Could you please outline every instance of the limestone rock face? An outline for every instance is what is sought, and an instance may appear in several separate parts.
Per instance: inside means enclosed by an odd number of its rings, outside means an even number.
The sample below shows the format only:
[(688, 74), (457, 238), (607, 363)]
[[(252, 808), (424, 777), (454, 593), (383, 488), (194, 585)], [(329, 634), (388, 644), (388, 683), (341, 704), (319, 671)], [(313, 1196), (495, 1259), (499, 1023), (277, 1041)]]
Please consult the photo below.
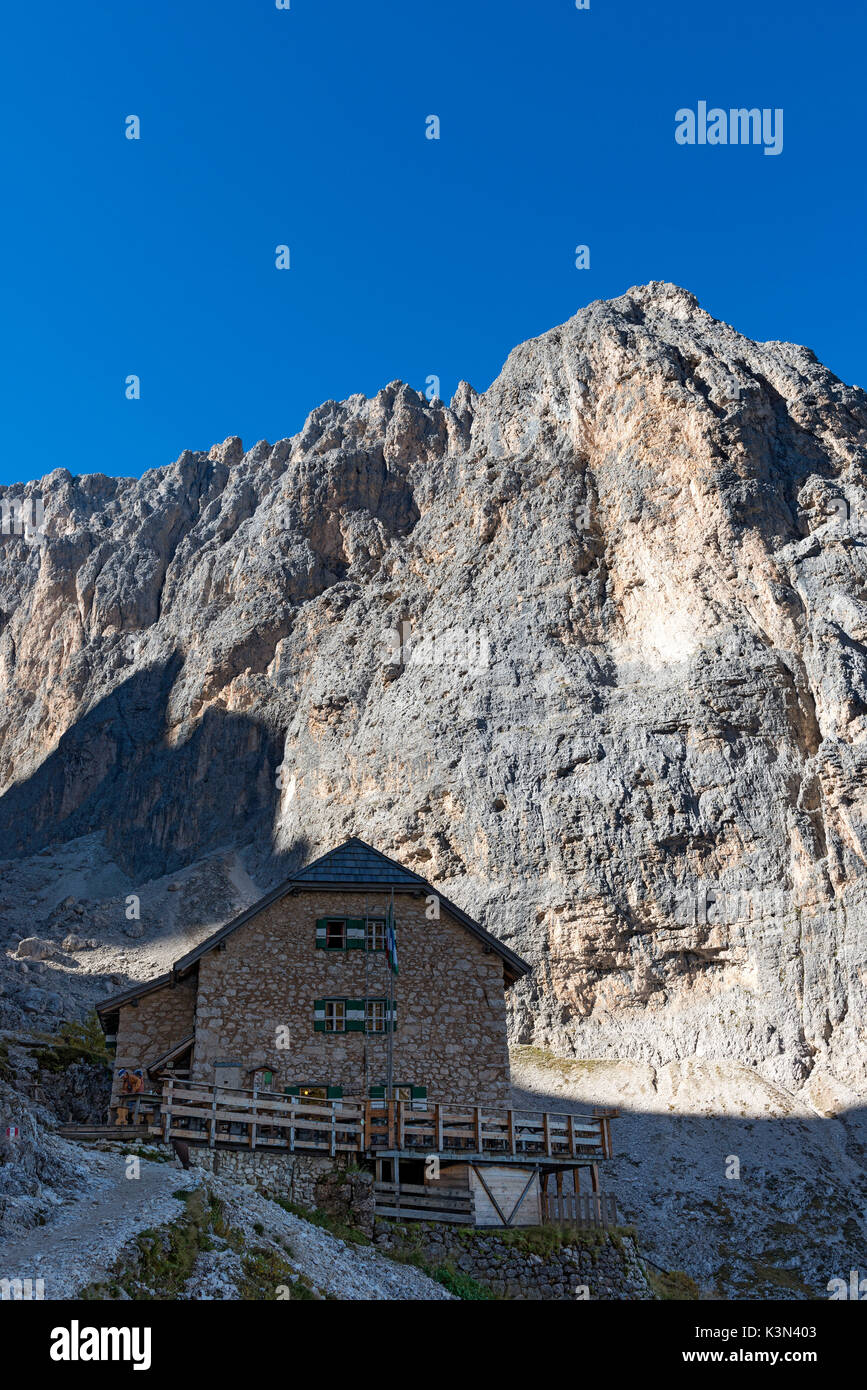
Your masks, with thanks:
[(804, 346), (752, 342), (707, 314), (686, 290), (656, 282), (586, 308), (565, 324), (517, 348), (483, 396), (463, 383), (448, 407), (400, 384), (315, 409), (297, 436), (244, 451), (238, 438), (132, 480), (57, 471), (6, 496), (43, 498), (42, 534), (0, 537), (0, 849), (12, 884), (16, 864), (83, 836), (94, 836), (134, 887), (230, 846), (262, 890), (310, 855), (356, 833), (425, 875), (537, 966), (512, 995), (513, 1037), (562, 1052), (664, 1064), (685, 1057), (732, 1058), (834, 1110), (867, 1090), (865, 1035), (867, 794), (866, 393), (838, 381)]

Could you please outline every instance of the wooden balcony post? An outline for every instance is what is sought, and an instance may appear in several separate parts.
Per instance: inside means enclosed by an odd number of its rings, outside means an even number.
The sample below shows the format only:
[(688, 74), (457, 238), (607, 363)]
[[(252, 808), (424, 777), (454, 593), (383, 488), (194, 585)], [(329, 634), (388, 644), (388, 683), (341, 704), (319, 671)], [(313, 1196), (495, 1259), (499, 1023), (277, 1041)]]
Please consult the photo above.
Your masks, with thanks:
[(441, 1103), (437, 1102), (435, 1106), (436, 1138), (437, 1151), (441, 1153), (444, 1147), (443, 1136), (443, 1116)]
[(169, 1142), (172, 1123), (172, 1104), (173, 1078), (169, 1078), (168, 1082), (164, 1085), (165, 1111), (165, 1123), (164, 1136), (167, 1143)]
[(481, 1108), (478, 1106), (474, 1106), (474, 1125), (476, 1152), (481, 1154), (483, 1150), (482, 1143), (482, 1127)]
[(209, 1147), (215, 1147), (217, 1122), (217, 1087), (215, 1082), (212, 1091), (212, 1099), (210, 1123)]
[(253, 1105), (252, 1110), (252, 1121), (249, 1126), (248, 1133), (249, 1145), (251, 1149), (255, 1149), (256, 1145), (257, 1121), (257, 1109), (258, 1087), (255, 1072), (254, 1074), (254, 1082), (252, 1094)]

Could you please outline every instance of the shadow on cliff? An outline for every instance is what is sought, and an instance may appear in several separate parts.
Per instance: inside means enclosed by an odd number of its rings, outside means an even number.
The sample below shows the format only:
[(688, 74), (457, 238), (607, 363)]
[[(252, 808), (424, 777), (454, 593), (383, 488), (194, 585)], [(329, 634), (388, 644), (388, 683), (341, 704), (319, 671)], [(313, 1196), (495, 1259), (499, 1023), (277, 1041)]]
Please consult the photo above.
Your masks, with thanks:
[(177, 653), (166, 663), (137, 672), (86, 713), (62, 737), (57, 748), (27, 780), (11, 787), (0, 799), (0, 856), (16, 859), (91, 833), (99, 833), (116, 862), (133, 878), (148, 879), (172, 872), (220, 846), (248, 844), (258, 837), (276, 875), (290, 873), (309, 850), (300, 840), (289, 856), (273, 854), (272, 835), (278, 797), (275, 772), (282, 759), (282, 732), (250, 716), (208, 708), (185, 741), (173, 747), (166, 742), (167, 704), (183, 660)]
[[(848, 1280), (853, 1268), (867, 1281), (867, 1107), (857, 1106), (833, 1116), (677, 1113), (649, 1097), (631, 1100), (611, 1122), (613, 1157), (600, 1164), (601, 1187), (616, 1196), (620, 1221), (636, 1225), (642, 1250), (663, 1269), (683, 1269), (706, 1291), (732, 1299), (828, 1299), (830, 1279)], [(618, 1108), (617, 1087), (588, 1101), (533, 1085), (513, 1088), (513, 1104), (526, 1108), (589, 1114), (595, 1103)]]

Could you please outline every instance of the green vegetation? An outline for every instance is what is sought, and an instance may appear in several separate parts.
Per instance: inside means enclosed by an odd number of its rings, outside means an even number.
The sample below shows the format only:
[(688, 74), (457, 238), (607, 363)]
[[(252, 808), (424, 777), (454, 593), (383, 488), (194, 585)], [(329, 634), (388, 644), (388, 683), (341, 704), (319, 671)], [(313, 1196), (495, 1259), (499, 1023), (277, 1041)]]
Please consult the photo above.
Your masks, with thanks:
[(665, 1301), (683, 1301), (698, 1300), (700, 1296), (699, 1285), (682, 1270), (669, 1271), (664, 1273), (647, 1269), (646, 1275), (656, 1298)]
[(146, 1230), (138, 1234), (119, 1261), (108, 1280), (88, 1286), (79, 1296), (89, 1301), (128, 1299), (143, 1301), (170, 1300), (178, 1297), (192, 1273), (198, 1255), (224, 1244), (241, 1257), (239, 1296), (244, 1301), (268, 1301), (286, 1295), (293, 1300), (317, 1300), (323, 1298), (306, 1277), (298, 1274), (281, 1254), (264, 1246), (247, 1247), (243, 1232), (228, 1225), (223, 1202), (210, 1190), (177, 1190), (173, 1195), (186, 1204), (183, 1214), (165, 1227)]
[(329, 1214), (317, 1208), (312, 1209), (301, 1206), (279, 1196), (273, 1196), (271, 1200), (288, 1212), (314, 1225), (326, 1230), (335, 1237), (351, 1244), (364, 1245), (372, 1245), (370, 1238), (358, 1228), (340, 1221)]
[(0, 1079), (10, 1084), (14, 1082), (15, 1072), (9, 1060), (9, 1047), (8, 1040), (0, 1040)]
[(317, 1298), (312, 1284), (305, 1276), (296, 1274), (289, 1264), (275, 1252), (262, 1247), (257, 1247), (246, 1252), (242, 1258), (242, 1279), (239, 1285), (240, 1296), (243, 1301), (267, 1301), (276, 1297), (278, 1288), (289, 1291), (292, 1300), (312, 1301)]
[(131, 1252), (106, 1282), (89, 1285), (80, 1296), (86, 1300), (111, 1300), (127, 1295), (130, 1299), (150, 1301), (177, 1297), (190, 1275), (208, 1229), (210, 1213), (204, 1191), (198, 1190), (186, 1194), (186, 1210), (180, 1218), (163, 1228), (144, 1230), (133, 1239)]
[(39, 1042), (32, 1049), (39, 1068), (51, 1072), (61, 1072), (77, 1061), (111, 1068), (112, 1056), (107, 1046), (97, 1014), (94, 1008), (83, 1021), (69, 1020), (62, 1022), (55, 1035), (45, 1034), (37, 1035)]
[(461, 1300), (480, 1301), (496, 1300), (496, 1295), (490, 1290), (466, 1273), (455, 1269), (449, 1262), (425, 1271), (432, 1278)]

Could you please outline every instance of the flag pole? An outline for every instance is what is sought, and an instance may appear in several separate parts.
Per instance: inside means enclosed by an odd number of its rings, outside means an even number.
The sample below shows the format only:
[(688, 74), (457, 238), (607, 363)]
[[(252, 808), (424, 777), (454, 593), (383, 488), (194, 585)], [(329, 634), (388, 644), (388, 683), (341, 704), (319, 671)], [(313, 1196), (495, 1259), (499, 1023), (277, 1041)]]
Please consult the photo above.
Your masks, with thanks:
[(387, 1006), (387, 1098), (389, 1102), (394, 1101), (393, 1086), (393, 1049), (394, 1037), (393, 1014), (394, 986), (393, 951), (396, 947), (396, 933), (394, 917), (394, 890), (392, 886), (389, 913), (389, 948), (387, 952), (387, 964), (389, 979)]

